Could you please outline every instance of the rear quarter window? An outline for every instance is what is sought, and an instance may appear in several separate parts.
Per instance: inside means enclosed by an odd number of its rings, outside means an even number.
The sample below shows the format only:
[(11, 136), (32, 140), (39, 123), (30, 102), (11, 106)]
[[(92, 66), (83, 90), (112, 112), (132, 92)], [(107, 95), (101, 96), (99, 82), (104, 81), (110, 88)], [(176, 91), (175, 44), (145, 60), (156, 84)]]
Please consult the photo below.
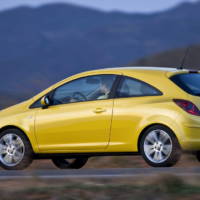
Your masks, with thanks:
[(152, 86), (144, 82), (133, 78), (127, 77), (124, 76), (122, 80), (116, 93), (116, 97), (119, 98), (134, 97), (151, 96), (158, 96), (162, 95), (162, 91), (161, 93), (159, 90)]
[(170, 79), (183, 90), (188, 93), (195, 96), (200, 96), (200, 74), (198, 73), (191, 73), (187, 74), (180, 74), (172, 76)]

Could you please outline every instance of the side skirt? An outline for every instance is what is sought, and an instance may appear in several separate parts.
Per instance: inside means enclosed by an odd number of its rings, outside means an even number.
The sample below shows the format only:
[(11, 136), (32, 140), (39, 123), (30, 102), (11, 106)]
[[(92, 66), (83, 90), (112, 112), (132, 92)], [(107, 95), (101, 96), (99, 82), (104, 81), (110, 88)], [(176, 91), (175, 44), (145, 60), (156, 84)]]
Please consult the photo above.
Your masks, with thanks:
[(81, 158), (85, 157), (89, 158), (90, 157), (107, 156), (133, 156), (140, 155), (140, 153), (138, 152), (111, 152), (107, 153), (103, 152), (99, 152), (97, 153), (66, 153), (44, 154), (40, 153), (42, 154), (34, 154), (33, 157), (35, 159), (51, 159), (56, 157), (65, 158), (65, 159), (70, 158)]

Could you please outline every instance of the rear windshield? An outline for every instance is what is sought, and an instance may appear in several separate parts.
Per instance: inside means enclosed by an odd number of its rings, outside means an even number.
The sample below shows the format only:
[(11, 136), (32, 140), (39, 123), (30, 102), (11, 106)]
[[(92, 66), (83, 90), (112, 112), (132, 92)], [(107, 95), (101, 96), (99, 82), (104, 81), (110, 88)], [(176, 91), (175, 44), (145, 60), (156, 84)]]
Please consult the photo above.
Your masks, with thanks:
[(170, 79), (181, 88), (188, 93), (192, 95), (199, 96), (200, 96), (200, 74), (196, 73), (197, 74), (193, 73), (189, 73), (191, 74), (182, 74), (176, 75), (171, 77)]

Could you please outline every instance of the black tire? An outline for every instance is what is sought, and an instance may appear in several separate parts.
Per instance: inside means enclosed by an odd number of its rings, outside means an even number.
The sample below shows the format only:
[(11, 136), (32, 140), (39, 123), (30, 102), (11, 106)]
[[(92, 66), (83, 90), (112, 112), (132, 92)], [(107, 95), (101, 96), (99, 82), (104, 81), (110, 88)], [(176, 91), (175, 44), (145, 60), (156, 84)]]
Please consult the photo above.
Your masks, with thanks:
[(8, 170), (22, 170), (26, 168), (32, 163), (33, 159), (33, 152), (32, 147), (26, 135), (21, 131), (17, 129), (8, 129), (0, 133), (0, 140), (5, 136), (9, 134), (13, 134), (19, 137), (23, 143), (24, 146), (22, 159), (15, 165), (14, 163), (13, 166), (8, 165), (4, 163), (1, 156), (0, 162), (0, 166), (5, 169)]
[(52, 161), (56, 167), (60, 168), (61, 169), (79, 169), (81, 168), (87, 163), (88, 159), (89, 158), (77, 158), (73, 159), (57, 158), (53, 158)]
[(199, 152), (195, 152), (197, 153), (195, 154), (198, 161), (200, 162), (200, 151), (197, 151)]
[[(175, 165), (179, 160), (181, 156), (182, 152), (181, 153), (181, 148), (177, 139), (175, 135), (172, 130), (165, 126), (161, 125), (154, 125), (146, 130), (142, 136), (140, 143), (140, 152), (144, 159), (147, 163), (148, 164), (153, 167), (170, 167)], [(156, 146), (154, 145), (159, 145), (161, 144), (154, 143), (153, 149), (152, 146), (152, 142), (150, 142), (151, 149), (152, 155), (149, 150), (149, 156), (148, 153), (144, 153), (148, 151), (147, 149), (145, 152), (145, 144), (147, 144), (149, 142), (147, 138), (152, 132), (153, 131), (158, 131), (158, 134), (165, 133), (163, 134), (169, 139), (167, 140), (165, 141), (169, 143), (168, 146), (170, 145), (171, 147), (171, 149), (168, 154), (164, 155), (163, 150), (160, 149), (166, 148), (163, 146), (168, 145), (163, 143), (162, 142), (161, 146)], [(158, 153), (162, 154), (163, 158), (165, 156), (165, 159), (158, 161), (158, 162), (151, 160), (151, 155), (154, 157), (156, 153), (155, 151), (161, 151)], [(168, 135), (169, 136), (165, 135), (166, 132)], [(160, 137), (161, 137), (161, 135), (157, 135)], [(160, 133), (159, 132), (160, 129)]]

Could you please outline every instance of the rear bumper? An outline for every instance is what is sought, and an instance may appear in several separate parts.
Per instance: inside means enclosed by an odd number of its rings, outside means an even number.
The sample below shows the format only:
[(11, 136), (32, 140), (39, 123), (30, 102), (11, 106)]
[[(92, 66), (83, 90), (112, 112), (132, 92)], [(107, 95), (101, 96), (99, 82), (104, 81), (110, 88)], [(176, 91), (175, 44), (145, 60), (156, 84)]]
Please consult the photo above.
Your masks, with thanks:
[(200, 124), (198, 125), (184, 125), (183, 129), (184, 135), (185, 136), (181, 139), (180, 143), (183, 150), (190, 151), (199, 151), (200, 149)]

